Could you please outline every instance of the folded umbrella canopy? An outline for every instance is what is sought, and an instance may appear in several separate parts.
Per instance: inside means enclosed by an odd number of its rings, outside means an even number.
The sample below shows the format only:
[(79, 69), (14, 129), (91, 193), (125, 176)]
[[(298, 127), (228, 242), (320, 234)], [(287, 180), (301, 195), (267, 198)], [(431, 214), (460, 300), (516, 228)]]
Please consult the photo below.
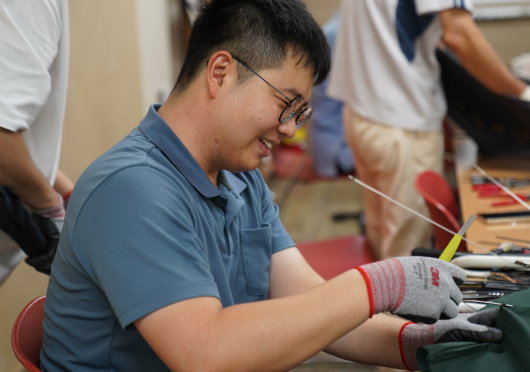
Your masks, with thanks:
[(439, 49), (436, 55), (441, 66), (441, 77), (448, 105), (448, 115), (456, 123), (477, 143), (479, 151), (482, 155), (511, 156), (530, 155), (530, 102), (522, 101), (516, 98), (497, 95), (484, 86), (464, 69), (453, 56)]
[[(456, 342), (435, 344), (423, 347), (418, 350), (417, 359), (422, 372), (440, 372), (455, 371), (478, 372), (514, 372), (527, 371), (530, 365), (530, 288), (501, 297), (495, 300), (496, 302), (513, 305), (513, 307), (501, 307), (498, 315), (496, 327), (502, 330), (504, 334), (504, 340), (498, 344), (479, 344), (471, 342)], [(483, 309), (487, 309), (495, 305), (490, 305)]]

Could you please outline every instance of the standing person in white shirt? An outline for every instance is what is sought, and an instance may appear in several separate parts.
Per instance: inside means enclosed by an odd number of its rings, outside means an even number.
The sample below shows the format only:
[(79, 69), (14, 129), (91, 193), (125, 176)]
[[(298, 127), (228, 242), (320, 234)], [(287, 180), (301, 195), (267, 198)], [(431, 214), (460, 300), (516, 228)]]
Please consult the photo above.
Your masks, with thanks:
[[(417, 174), (428, 169), (442, 173), (443, 149), (442, 123), (447, 109), (440, 78), (440, 69), (434, 53), (441, 39), (459, 59), (467, 70), (494, 93), (529, 99), (530, 92), (524, 83), (513, 76), (501, 61), (474, 22), (470, 13), (473, 8), (470, 0), (358, 0), (342, 2), (340, 27), (335, 46), (335, 55), (328, 92), (330, 96), (345, 102), (344, 115), (345, 131), (355, 156), (358, 177), (363, 181), (422, 214), (429, 214), (422, 197), (415, 190), (414, 181)], [(409, 255), (413, 247), (430, 245), (431, 226), (426, 222), (367, 190), (363, 195), (366, 223), (366, 235), (378, 259)]]
[(69, 24), (67, 0), (0, 0), (0, 183), (2, 202), (0, 209), (0, 233), (0, 285), (4, 282), (10, 273), (24, 256), (12, 231), (13, 226), (22, 230), (26, 228), (10, 221), (9, 215), (14, 211), (23, 216), (25, 211), (21, 203), (30, 210), (24, 221), (34, 223), (44, 234), (46, 245), (42, 251), (32, 250), (27, 262), (41, 272), (49, 273), (64, 218), (63, 198), (53, 189), (58, 168), (67, 88), (69, 48)]

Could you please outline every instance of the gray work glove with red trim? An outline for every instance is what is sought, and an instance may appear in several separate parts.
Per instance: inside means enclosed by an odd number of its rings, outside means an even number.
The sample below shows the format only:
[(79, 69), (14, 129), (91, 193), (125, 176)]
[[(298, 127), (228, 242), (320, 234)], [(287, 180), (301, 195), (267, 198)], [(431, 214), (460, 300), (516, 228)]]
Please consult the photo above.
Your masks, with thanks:
[(465, 272), (460, 268), (454, 265), (438, 259), (425, 257), (400, 257), (368, 264), (357, 268), (361, 273), (366, 281), (370, 303), (370, 317), (377, 313), (388, 311), (415, 322), (421, 322), (429, 324), (435, 323), (440, 318), (444, 319), (453, 318), (458, 315), (457, 304), (462, 301), (462, 294), (458, 287), (466, 278)]
[(503, 339), (503, 332), (495, 327), (499, 309), (495, 308), (472, 314), (459, 314), (456, 318), (448, 320), (441, 320), (432, 325), (420, 325), (413, 323), (407, 323), (403, 325), (400, 332), (399, 341), (402, 360), (406, 368), (410, 370), (417, 370), (419, 367), (416, 360), (416, 354), (418, 349), (423, 346), (435, 343), (452, 342), (462, 342), (467, 341), (479, 343), (500, 343)]

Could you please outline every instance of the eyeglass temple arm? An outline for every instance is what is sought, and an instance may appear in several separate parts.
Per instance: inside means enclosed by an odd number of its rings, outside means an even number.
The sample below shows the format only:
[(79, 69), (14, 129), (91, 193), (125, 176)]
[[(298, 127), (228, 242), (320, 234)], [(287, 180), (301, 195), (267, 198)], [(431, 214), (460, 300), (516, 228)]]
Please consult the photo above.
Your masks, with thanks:
[(237, 57), (236, 56), (232, 56), (234, 59), (240, 63), (245, 67), (252, 72), (276, 91), (289, 101), (289, 104), (297, 98), (291, 100), (291, 99), (286, 96), (276, 88), (273, 86), (263, 78), (256, 72), (252, 69), (244, 62)]

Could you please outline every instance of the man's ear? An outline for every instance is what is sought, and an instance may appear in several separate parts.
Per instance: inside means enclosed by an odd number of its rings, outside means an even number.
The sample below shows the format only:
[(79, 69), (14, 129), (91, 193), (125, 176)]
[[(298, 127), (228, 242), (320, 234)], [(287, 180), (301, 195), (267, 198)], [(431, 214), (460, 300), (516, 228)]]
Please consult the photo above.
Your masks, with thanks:
[(206, 73), (206, 77), (210, 98), (216, 98), (221, 90), (231, 84), (237, 81), (237, 70), (235, 64), (237, 63), (232, 57), (230, 53), (226, 51), (218, 51), (211, 56), (208, 62)]

